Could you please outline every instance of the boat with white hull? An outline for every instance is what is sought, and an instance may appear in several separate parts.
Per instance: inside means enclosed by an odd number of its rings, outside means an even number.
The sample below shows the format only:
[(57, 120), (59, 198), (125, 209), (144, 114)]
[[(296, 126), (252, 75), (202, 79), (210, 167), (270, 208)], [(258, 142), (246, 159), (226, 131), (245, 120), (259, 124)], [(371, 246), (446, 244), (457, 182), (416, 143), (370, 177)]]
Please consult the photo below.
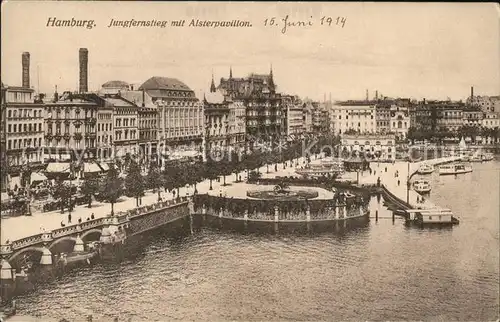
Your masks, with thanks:
[(434, 172), (434, 166), (427, 164), (423, 163), (425, 164), (420, 165), (420, 166), (417, 171), (418, 174), (423, 174), (421, 175), (430, 174)]
[(456, 164), (453, 164), (443, 165), (439, 167), (439, 174), (442, 175), (450, 175), (468, 173), (473, 171), (473, 170), (472, 166), (465, 164), (460, 163)]
[(431, 185), (429, 181), (427, 180), (416, 180), (413, 185), (413, 189), (420, 194), (422, 194), (429, 193), (431, 190)]

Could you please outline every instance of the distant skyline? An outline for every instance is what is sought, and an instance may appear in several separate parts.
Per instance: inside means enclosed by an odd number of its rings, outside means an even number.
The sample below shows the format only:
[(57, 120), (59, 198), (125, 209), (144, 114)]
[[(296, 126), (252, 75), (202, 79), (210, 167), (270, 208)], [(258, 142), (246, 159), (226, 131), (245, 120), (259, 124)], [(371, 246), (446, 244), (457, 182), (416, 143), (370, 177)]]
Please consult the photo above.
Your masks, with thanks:
[[(436, 99), (467, 99), (472, 85), (477, 95), (500, 95), (500, 10), (498, 4), (488, 3), (252, 3), (80, 2), (15, 2), (2, 3), (2, 83), (13, 86), (21, 86), (21, 55), (25, 50), (31, 54), (31, 86), (40, 92), (51, 94), (57, 84), (59, 92), (78, 89), (78, 49), (89, 49), (89, 90), (96, 91), (108, 80), (120, 80), (139, 85), (153, 75), (178, 78), (194, 90), (199, 98), (209, 90), (213, 70), (217, 86), (221, 77), (228, 77), (231, 65), (234, 77), (244, 77), (251, 73), (268, 73), (271, 63), (279, 92), (320, 100), (331, 93), (333, 99), (364, 99), (367, 88), (374, 97), (376, 90), (385, 96)], [(198, 28), (194, 27), (140, 28), (108, 28), (110, 20), (192, 20), (248, 20), (254, 25), (250, 28)], [(277, 22), (287, 14), (290, 20), (308, 20), (312, 15), (315, 25), (306, 29), (288, 28), (286, 34), (264, 24), (264, 20), (276, 17)], [(61, 19), (93, 19), (97, 26), (93, 28), (45, 27), (50, 17)], [(322, 16), (346, 17), (345, 28), (320, 26), (319, 21)]]

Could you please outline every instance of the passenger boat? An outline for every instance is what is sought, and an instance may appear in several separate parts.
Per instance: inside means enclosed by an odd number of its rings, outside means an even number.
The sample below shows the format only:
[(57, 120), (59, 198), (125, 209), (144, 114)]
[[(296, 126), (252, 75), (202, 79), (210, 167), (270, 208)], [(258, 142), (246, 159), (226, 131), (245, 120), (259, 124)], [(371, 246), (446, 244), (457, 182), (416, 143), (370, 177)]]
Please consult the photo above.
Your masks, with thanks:
[(434, 169), (434, 166), (425, 163), (421, 165), (417, 171), (418, 174), (423, 174), (421, 175), (429, 174), (433, 173)]
[(442, 175), (448, 175), (459, 174), (468, 173), (473, 171), (472, 166), (460, 163), (455, 164), (443, 165), (439, 167), (439, 174)]
[(429, 181), (427, 180), (416, 180), (413, 185), (414, 190), (419, 193), (421, 194), (428, 193), (431, 191), (431, 186)]
[(481, 162), (485, 161), (483, 159), (483, 155), (480, 153), (474, 153), (476, 154), (472, 154), (469, 158), (468, 161), (471, 162)]

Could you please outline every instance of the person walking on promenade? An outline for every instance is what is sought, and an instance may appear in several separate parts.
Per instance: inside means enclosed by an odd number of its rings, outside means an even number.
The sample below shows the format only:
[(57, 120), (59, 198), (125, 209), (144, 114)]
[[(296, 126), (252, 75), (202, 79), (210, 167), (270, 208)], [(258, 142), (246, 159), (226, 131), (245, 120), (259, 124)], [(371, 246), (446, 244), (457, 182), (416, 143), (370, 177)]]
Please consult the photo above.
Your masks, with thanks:
[(400, 180), (397, 181), (398, 186), (400, 186)]
[(71, 214), (68, 214), (68, 223), (71, 224), (71, 218), (72, 220)]
[(90, 218), (92, 219), (96, 218), (94, 216), (94, 213), (92, 213)]
[(82, 221), (82, 219), (80, 217), (78, 220), (79, 225)]
[(387, 167), (385, 167), (385, 172), (387, 172)]
[(60, 224), (62, 226), (60, 227), (65, 227), (65, 225), (62, 220)]

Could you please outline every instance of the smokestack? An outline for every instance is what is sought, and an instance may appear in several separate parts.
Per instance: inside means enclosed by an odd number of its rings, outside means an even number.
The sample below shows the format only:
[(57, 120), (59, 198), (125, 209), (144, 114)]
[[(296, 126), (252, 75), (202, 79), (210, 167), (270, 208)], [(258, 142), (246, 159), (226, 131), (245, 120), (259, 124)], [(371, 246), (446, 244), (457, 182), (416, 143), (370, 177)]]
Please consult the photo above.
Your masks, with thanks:
[(471, 99), (473, 99), (474, 95), (474, 88), (475, 87), (471, 86)]
[(26, 88), (30, 88), (30, 53), (28, 52), (23, 52), (22, 55), (22, 87)]
[(88, 92), (88, 50), (85, 48), (80, 48), (79, 51), (79, 91), (80, 93), (84, 93)]
[(369, 92), (367, 88), (366, 90), (366, 101), (370, 100), (369, 99)]
[(376, 90), (375, 96), (375, 100), (378, 100), (378, 90)]
[(145, 107), (145, 91), (143, 87), (142, 92), (142, 107)]

